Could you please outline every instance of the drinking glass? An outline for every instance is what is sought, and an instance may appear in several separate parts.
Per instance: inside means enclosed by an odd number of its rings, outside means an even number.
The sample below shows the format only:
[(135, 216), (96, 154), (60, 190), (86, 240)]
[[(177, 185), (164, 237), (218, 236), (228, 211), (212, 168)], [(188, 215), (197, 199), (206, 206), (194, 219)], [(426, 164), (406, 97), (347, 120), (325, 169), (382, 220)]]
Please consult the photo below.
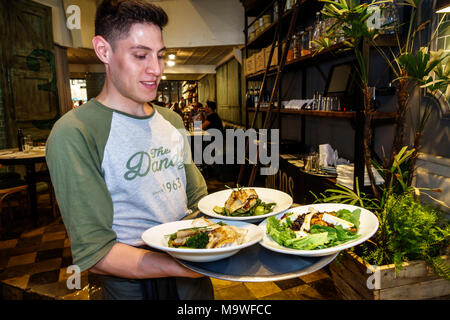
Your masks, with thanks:
[(24, 137), (23, 150), (26, 154), (27, 153), (32, 150), (33, 146), (32, 136), (28, 135)]

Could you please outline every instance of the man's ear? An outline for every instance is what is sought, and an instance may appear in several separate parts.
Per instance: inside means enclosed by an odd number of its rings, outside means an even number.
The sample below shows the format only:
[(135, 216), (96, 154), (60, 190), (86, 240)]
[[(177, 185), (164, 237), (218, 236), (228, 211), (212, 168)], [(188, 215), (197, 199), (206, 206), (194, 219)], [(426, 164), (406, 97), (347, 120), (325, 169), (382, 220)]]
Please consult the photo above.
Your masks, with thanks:
[(112, 51), (112, 48), (110, 44), (101, 36), (97, 35), (92, 40), (94, 50), (97, 56), (100, 60), (101, 61), (106, 64), (110, 62), (111, 55)]

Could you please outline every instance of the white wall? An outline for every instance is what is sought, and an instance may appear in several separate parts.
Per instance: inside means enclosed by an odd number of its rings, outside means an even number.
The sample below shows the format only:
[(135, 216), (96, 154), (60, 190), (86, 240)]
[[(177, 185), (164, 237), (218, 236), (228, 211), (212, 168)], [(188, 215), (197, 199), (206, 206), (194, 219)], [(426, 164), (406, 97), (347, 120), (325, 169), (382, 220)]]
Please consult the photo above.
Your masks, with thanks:
[(239, 0), (167, 0), (163, 1), (151, 1), (162, 7), (167, 13), (169, 18), (169, 22), (163, 32), (165, 44), (168, 48), (175, 47), (189, 47), (244, 44), (245, 40), (243, 31), (244, 29), (244, 9)]
[[(168, 48), (179, 47), (193, 47), (244, 44), (244, 9), (239, 0), (165, 0), (161, 1), (155, 0), (151, 2), (162, 7), (169, 16), (169, 22), (163, 33), (165, 43)], [(62, 46), (92, 48), (91, 40), (95, 33), (94, 23), (96, 8), (96, 0), (33, 0), (33, 1), (52, 7), (52, 14), (54, 41)], [(78, 5), (81, 10), (81, 30), (68, 30), (66, 26), (66, 8), (71, 5)]]

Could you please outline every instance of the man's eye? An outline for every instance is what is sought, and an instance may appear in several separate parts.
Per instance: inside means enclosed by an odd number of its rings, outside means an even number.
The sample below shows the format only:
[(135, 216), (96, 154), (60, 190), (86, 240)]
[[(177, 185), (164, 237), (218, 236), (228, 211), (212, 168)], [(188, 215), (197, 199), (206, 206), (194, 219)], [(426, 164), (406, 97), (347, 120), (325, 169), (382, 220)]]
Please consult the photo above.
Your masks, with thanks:
[(144, 55), (135, 55), (136, 58), (142, 60), (146, 58), (146, 56)]
[(158, 56), (159, 61), (160, 60), (164, 59), (164, 58), (163, 54), (162, 56)]

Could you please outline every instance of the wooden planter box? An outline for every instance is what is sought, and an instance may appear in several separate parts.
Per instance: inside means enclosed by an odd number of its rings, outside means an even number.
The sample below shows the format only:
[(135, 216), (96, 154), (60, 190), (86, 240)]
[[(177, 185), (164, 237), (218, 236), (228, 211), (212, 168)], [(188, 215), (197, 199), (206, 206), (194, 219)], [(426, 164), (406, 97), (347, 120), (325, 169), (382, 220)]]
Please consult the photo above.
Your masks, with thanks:
[[(345, 300), (387, 300), (426, 299), (435, 298), (450, 295), (450, 281), (444, 279), (433, 274), (424, 261), (411, 261), (403, 264), (403, 267), (395, 278), (395, 271), (394, 264), (379, 266), (372, 266), (366, 262), (352, 251), (346, 250), (336, 259), (330, 265), (330, 269), (335, 287)], [(442, 256), (445, 260), (450, 261), (450, 256)]]

